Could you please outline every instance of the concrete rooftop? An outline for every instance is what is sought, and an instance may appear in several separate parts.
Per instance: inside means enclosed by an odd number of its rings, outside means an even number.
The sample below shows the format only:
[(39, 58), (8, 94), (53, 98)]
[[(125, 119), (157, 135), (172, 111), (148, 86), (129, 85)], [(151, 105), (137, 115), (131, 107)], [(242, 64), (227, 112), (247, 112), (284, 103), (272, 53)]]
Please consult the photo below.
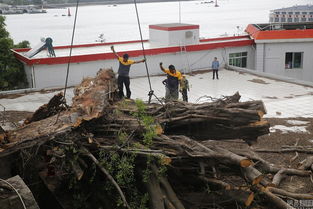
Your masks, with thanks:
[[(242, 73), (223, 69), (219, 71), (219, 80), (212, 80), (212, 72), (208, 72), (191, 76), (187, 75), (191, 88), (189, 94), (189, 101), (195, 103), (210, 101), (210, 97), (217, 98), (232, 95), (238, 91), (242, 97), (240, 101), (259, 100), (263, 100), (265, 104), (268, 113), (264, 117), (268, 117), (286, 118), (291, 117), (313, 117), (313, 88), (271, 79), (257, 76), (246, 73)], [(6, 110), (29, 111), (34, 111), (40, 106), (48, 102), (56, 92), (48, 93), (36, 92), (12, 99), (0, 99), (0, 104), (6, 107)], [(132, 99), (138, 98), (146, 101), (148, 98), (149, 87), (147, 77), (131, 78)], [(164, 97), (165, 93), (165, 88), (162, 83), (166, 76), (155, 76), (151, 78), (152, 87), (156, 95), (160, 98)], [(70, 103), (73, 93), (73, 88), (67, 89), (67, 101)]]

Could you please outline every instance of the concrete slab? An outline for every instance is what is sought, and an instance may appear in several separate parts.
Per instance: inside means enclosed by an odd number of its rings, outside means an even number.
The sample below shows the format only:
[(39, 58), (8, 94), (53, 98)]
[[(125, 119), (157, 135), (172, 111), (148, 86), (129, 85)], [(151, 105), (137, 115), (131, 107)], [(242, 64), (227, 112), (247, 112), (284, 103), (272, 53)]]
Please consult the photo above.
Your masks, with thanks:
[[(258, 76), (246, 73), (226, 70), (219, 70), (219, 80), (212, 80), (212, 72), (193, 75), (194, 76), (187, 75), (191, 88), (189, 94), (189, 102), (199, 103), (212, 100), (210, 98), (218, 98), (231, 95), (238, 91), (242, 96), (241, 101), (258, 100), (263, 100), (268, 112), (265, 117), (275, 117), (279, 118), (298, 117), (313, 117), (313, 88)], [(28, 94), (14, 99), (0, 99), (0, 104), (6, 107), (6, 110), (29, 111), (34, 111), (40, 106), (48, 102), (55, 93), (41, 93), (37, 92)], [(132, 99), (138, 98), (146, 101), (148, 100), (149, 86), (147, 77), (131, 78)], [(165, 94), (165, 88), (162, 83), (166, 75), (150, 77), (151, 81), (152, 87), (157, 97), (162, 98)], [(73, 88), (69, 88), (66, 97), (69, 104), (73, 94)], [(153, 101), (157, 101), (154, 97)]]

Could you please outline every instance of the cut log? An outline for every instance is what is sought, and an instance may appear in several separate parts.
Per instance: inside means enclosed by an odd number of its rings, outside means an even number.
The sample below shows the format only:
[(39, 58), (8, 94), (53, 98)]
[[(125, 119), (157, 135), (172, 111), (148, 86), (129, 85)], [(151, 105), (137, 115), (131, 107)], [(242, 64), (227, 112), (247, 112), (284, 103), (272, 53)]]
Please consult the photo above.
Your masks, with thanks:
[[(106, 109), (111, 103), (115, 97), (116, 93), (116, 86), (117, 86), (114, 72), (111, 70), (100, 70), (97, 74), (97, 78), (83, 81), (83, 87), (79, 87), (75, 89), (75, 94), (72, 107), (68, 111), (64, 111), (59, 114), (28, 124), (21, 128), (10, 132), (8, 132), (7, 143), (3, 144), (0, 144), (0, 157), (7, 155), (25, 148), (32, 147), (46, 142), (52, 139), (63, 136), (72, 131), (73, 128), (78, 127), (84, 122), (100, 117), (104, 114)], [(59, 102), (51, 102), (52, 105)], [(57, 98), (61, 98), (59, 93)], [(57, 100), (54, 97), (53, 100)]]
[[(168, 177), (158, 176), (156, 167), (152, 166), (149, 180), (146, 184), (146, 189), (140, 188), (140, 192), (148, 192), (151, 204), (150, 208), (159, 209), (211, 208), (209, 201), (221, 197), (232, 200), (234, 208), (237, 200), (248, 207), (254, 201), (257, 207), (263, 204), (258, 202), (263, 200), (254, 197), (261, 192), (272, 203), (279, 207), (288, 206), (280, 197), (279, 190), (263, 189), (270, 183), (265, 175), (269, 173), (277, 173), (280, 169), (282, 174), (309, 177), (311, 172), (306, 170), (282, 168), (271, 164), (257, 156), (234, 152), (212, 143), (207, 143), (207, 139), (219, 140), (236, 139), (244, 139), (249, 145), (261, 135), (269, 133), (269, 123), (262, 118), (266, 111), (262, 101), (239, 102), (239, 93), (216, 100), (210, 103), (194, 104), (176, 101), (163, 104), (149, 104), (141, 108), (136, 101), (129, 100), (116, 101), (116, 84), (115, 75), (112, 70), (100, 70), (95, 79), (87, 78), (76, 88), (72, 106), (65, 111), (53, 110), (41, 114), (38, 121), (32, 120), (32, 122), (16, 130), (7, 133), (6, 139), (1, 140), (0, 149), (0, 158), (23, 149), (34, 147), (38, 150), (32, 155), (39, 155), (60, 146), (68, 148), (79, 149), (80, 158), (74, 163), (65, 164), (69, 165), (67, 169), (73, 171), (82, 186), (93, 167), (85, 162), (91, 162), (112, 182), (122, 200), (125, 207), (130, 208), (129, 204), (126, 199), (133, 201), (131, 192), (125, 187), (121, 188), (108, 171), (92, 153), (118, 152), (119, 156), (125, 153), (135, 156), (135, 163), (130, 167), (134, 166), (136, 172), (141, 171), (146, 168), (148, 161), (150, 166), (157, 161), (169, 169)], [(205, 203), (200, 202), (195, 204), (183, 200), (185, 191), (202, 194), (202, 199), (207, 198)], [(49, 162), (55, 165), (55, 169), (64, 170), (63, 166), (56, 166), (62, 160), (68, 160), (65, 153), (58, 153), (54, 151), (50, 153), (58, 162)], [(208, 192), (204, 181), (208, 184), (221, 187), (222, 194), (212, 194)], [(144, 183), (138, 177), (132, 179), (141, 187)], [(212, 176), (217, 176), (228, 181), (213, 180)], [(85, 201), (90, 201), (98, 195), (89, 195)], [(237, 185), (231, 184), (233, 176), (238, 180)], [(103, 180), (103, 175), (93, 175), (97, 178)], [(251, 160), (258, 161), (257, 168)], [(38, 160), (42, 160), (41, 156), (35, 156)], [(107, 200), (113, 204), (117, 200)], [(52, 100), (50, 104), (59, 104)], [(152, 142), (146, 144), (147, 138)], [(279, 184), (278, 179), (272, 182)], [(54, 179), (62, 178), (61, 175)], [(218, 203), (223, 204), (223, 200)]]
[(165, 209), (164, 204), (164, 199), (157, 176), (153, 173), (149, 176), (149, 180), (146, 184), (147, 189), (149, 194), (150, 200), (150, 204), (152, 209)]
[(272, 185), (276, 187), (278, 187), (281, 181), (286, 177), (285, 170), (286, 169), (281, 169), (280, 171), (275, 174), (272, 181)]
[(257, 149), (253, 150), (256, 152), (273, 153), (283, 153), (296, 152), (300, 153), (313, 154), (313, 150), (312, 147), (307, 148), (305, 147), (287, 147), (289, 148), (273, 149)]
[(82, 149), (85, 155), (87, 155), (97, 166), (105, 175), (112, 183), (117, 190), (121, 197), (124, 205), (126, 208), (130, 209), (130, 207), (127, 201), (126, 200), (125, 196), (122, 191), (118, 184), (117, 183), (107, 170), (102, 166), (100, 164), (98, 160), (94, 156), (94, 155), (89, 152), (86, 148), (82, 147)]
[(277, 196), (272, 193), (273, 192), (268, 191), (268, 189), (263, 189), (261, 195), (262, 193), (264, 197), (265, 195), (265, 198), (275, 206), (280, 209), (297, 209), (295, 208)]
[(268, 187), (267, 189), (274, 194), (281, 195), (285, 197), (292, 198), (290, 199), (306, 200), (313, 200), (313, 194), (304, 194), (289, 192), (282, 189), (281, 189), (274, 187)]
[(147, 112), (153, 116), (156, 117), (159, 122), (164, 125), (164, 133), (168, 135), (186, 135), (198, 140), (217, 139), (233, 139), (240, 138), (252, 143), (259, 136), (269, 133), (269, 123), (261, 118), (266, 113), (264, 105), (262, 101), (239, 102), (240, 94), (239, 96), (238, 91), (235, 95), (221, 99), (211, 103), (193, 104), (175, 101), (176, 102), (170, 102), (160, 107), (158, 105), (154, 104), (148, 106)]
[(220, 163), (225, 164), (232, 165), (240, 167), (247, 167), (253, 164), (249, 159), (235, 154), (227, 150), (217, 146), (208, 145), (204, 145), (183, 135), (171, 136), (169, 137), (165, 135), (161, 135), (159, 139), (163, 141), (161, 144), (159, 140), (156, 144), (160, 144), (161, 147), (166, 145), (171, 146), (171, 144), (175, 144), (171, 151), (173, 154), (173, 149), (177, 149), (177, 154), (180, 154), (180, 150), (185, 150), (184, 155), (194, 158), (207, 159), (211, 158), (214, 159)]
[[(172, 187), (168, 181), (164, 176), (161, 176), (159, 177), (162, 188), (163, 187), (166, 194), (166, 195), (171, 203), (172, 203), (173, 207), (173, 208), (178, 209), (185, 209), (185, 208), (181, 202), (177, 197), (175, 192), (174, 191)], [(159, 172), (158, 171), (155, 165), (152, 165), (152, 171), (155, 173)]]
[(306, 169), (311, 169), (312, 171), (313, 160), (313, 156), (309, 156), (299, 168), (299, 169), (308, 170)]

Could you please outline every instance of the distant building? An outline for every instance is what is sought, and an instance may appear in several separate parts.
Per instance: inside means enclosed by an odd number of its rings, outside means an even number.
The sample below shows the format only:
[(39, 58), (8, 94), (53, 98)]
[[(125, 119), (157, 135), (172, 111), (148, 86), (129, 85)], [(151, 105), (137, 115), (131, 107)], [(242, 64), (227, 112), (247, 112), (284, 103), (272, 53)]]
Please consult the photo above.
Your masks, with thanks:
[(272, 23), (288, 23), (307, 22), (313, 22), (313, 5), (299, 5), (291, 7), (290, 7), (272, 10), (269, 16), (269, 22)]
[(313, 22), (311, 23), (290, 23), (274, 25), (272, 24), (250, 24), (246, 29), (246, 31), (255, 42), (255, 65), (254, 69), (259, 72), (277, 75), (303, 81), (313, 82), (313, 55), (312, 51), (313, 47)]

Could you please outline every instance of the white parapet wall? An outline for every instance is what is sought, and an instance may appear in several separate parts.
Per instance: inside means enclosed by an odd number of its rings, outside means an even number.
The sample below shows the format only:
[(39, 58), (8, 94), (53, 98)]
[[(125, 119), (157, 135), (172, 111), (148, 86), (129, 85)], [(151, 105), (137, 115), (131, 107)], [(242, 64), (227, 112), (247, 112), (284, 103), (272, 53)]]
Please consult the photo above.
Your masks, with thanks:
[[(118, 71), (119, 63), (115, 56), (112, 52), (110, 48), (113, 44), (120, 57), (125, 53), (129, 54), (130, 59), (137, 61), (143, 59), (143, 51), (141, 48), (141, 41), (128, 41), (126, 42), (104, 43), (78, 45), (73, 47), (73, 54), (70, 60), (68, 57), (69, 46), (60, 46), (55, 48), (56, 57), (47, 57), (46, 52), (41, 52), (34, 57), (30, 58), (23, 55), (30, 49), (19, 49), (13, 50), (16, 57), (24, 63), (27, 77), (31, 88), (38, 89), (53, 88), (64, 87), (68, 66), (68, 62), (70, 61), (69, 69), (69, 73), (67, 85), (71, 86), (79, 84), (84, 77), (95, 76), (100, 68), (111, 68), (116, 72)], [(189, 73), (192, 71), (204, 69), (210, 69), (214, 57), (217, 57), (222, 68), (228, 62), (230, 53), (240, 53), (245, 52), (247, 61), (247, 68), (253, 68), (254, 64), (254, 54), (253, 41), (247, 36), (242, 36), (238, 37), (228, 37), (208, 39), (203, 39), (196, 44), (181, 46), (151, 46), (151, 42), (146, 40), (143, 42), (146, 47), (145, 49), (146, 65), (144, 63), (132, 64), (130, 71), (130, 77), (147, 76), (146, 67), (147, 65), (150, 75), (154, 75), (163, 74), (158, 63), (163, 62), (163, 66), (167, 68), (170, 64), (174, 65), (178, 70), (184, 73)]]

